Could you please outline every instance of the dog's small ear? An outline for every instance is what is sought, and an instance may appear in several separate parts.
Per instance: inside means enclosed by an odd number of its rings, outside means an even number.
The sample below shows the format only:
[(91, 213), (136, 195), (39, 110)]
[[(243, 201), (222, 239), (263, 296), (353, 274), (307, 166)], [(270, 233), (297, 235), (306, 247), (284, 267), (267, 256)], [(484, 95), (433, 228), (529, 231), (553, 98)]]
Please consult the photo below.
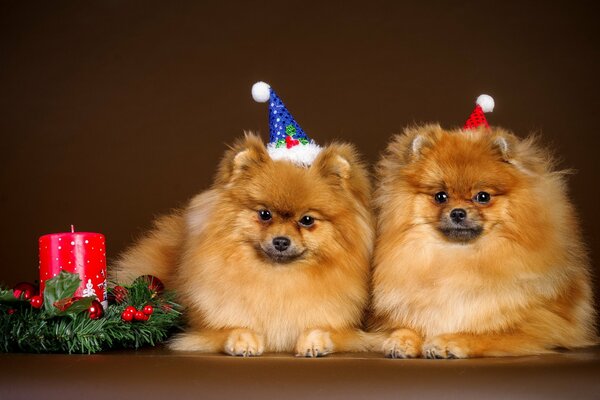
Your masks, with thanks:
[(351, 174), (351, 166), (349, 160), (341, 154), (337, 145), (331, 145), (324, 149), (317, 157), (311, 167), (311, 169), (315, 170), (322, 176), (327, 178), (332, 177), (338, 179), (344, 180), (349, 178)]
[(535, 136), (531, 136), (524, 139), (520, 139), (511, 133), (503, 130), (499, 128), (495, 128), (493, 133), (492, 142), (492, 146), (500, 155), (503, 161), (512, 165), (523, 172), (530, 175), (545, 172), (553, 163), (552, 158), (547, 150), (540, 147)]
[(437, 137), (442, 130), (440, 126), (436, 124), (429, 124), (419, 127), (411, 127), (406, 129), (402, 135), (397, 135), (388, 148), (388, 152), (396, 155), (402, 164), (406, 164), (420, 159), (424, 151), (435, 143)]
[(420, 157), (422, 148), (427, 144), (427, 139), (423, 136), (424, 135), (418, 134), (412, 139), (412, 141), (409, 148), (409, 153), (412, 158), (417, 159)]
[(271, 160), (262, 141), (258, 136), (251, 133), (246, 133), (244, 138), (235, 143), (226, 153), (221, 162), (217, 175), (216, 183), (228, 183), (235, 180), (239, 177), (251, 172), (254, 168)]
[(368, 171), (355, 149), (352, 145), (343, 143), (334, 143), (324, 148), (319, 154), (309, 169), (314, 171), (329, 181), (332, 186), (337, 187), (343, 190), (347, 190), (366, 207), (369, 202), (371, 187)]
[(369, 207), (371, 195), (371, 182), (367, 168), (361, 160), (359, 155), (355, 148), (351, 144), (343, 143), (333, 143), (323, 149), (310, 167), (310, 171), (315, 171), (329, 182), (331, 186), (346, 191), (364, 207)]
[(494, 148), (498, 151), (504, 161), (509, 162), (512, 158), (512, 154), (514, 150), (514, 145), (512, 142), (512, 138), (509, 138), (506, 134), (501, 133), (496, 135), (493, 139), (492, 144)]

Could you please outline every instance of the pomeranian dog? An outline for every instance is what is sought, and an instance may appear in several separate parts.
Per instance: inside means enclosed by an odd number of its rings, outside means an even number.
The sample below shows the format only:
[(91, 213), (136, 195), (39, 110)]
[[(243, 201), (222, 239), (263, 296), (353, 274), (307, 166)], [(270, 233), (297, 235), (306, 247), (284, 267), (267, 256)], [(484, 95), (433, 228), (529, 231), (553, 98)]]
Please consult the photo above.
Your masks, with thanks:
[(116, 264), (114, 272), (117, 281), (129, 281), (141, 275), (152, 274), (163, 280), (167, 288), (174, 289), (185, 309), (190, 328), (170, 342), (170, 348), (183, 351), (224, 352), (232, 355), (255, 356), (265, 352), (295, 352), (298, 356), (317, 357), (336, 351), (359, 351), (365, 349), (367, 340), (360, 327), (369, 296), (369, 277), (375, 225), (370, 202), (370, 183), (367, 172), (352, 146), (345, 144), (331, 144), (323, 149), (310, 167), (300, 167), (288, 161), (271, 159), (263, 142), (256, 135), (248, 134), (224, 154), (213, 187), (193, 198), (186, 208), (158, 220), (154, 229), (124, 254)]
[(501, 129), (489, 129), (445, 131), (437, 124), (406, 129), (392, 140), (378, 165), (379, 185), (374, 195), (378, 212), (378, 232), (374, 254), (372, 327), (381, 337), (379, 344), (386, 356), (394, 358), (457, 358), (538, 354), (549, 352), (556, 348), (577, 348), (597, 343), (589, 267), (577, 220), (566, 192), (564, 173), (555, 171), (550, 157), (532, 138), (521, 139)]

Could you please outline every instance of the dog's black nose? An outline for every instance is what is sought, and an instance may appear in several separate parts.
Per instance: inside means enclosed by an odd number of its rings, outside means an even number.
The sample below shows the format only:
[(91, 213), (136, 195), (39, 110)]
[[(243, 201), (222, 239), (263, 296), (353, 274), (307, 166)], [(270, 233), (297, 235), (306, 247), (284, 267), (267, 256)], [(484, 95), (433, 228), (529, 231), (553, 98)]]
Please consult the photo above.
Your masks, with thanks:
[(284, 251), (289, 247), (291, 242), (289, 238), (281, 236), (273, 238), (273, 245), (277, 251)]
[(457, 209), (453, 209), (450, 213), (450, 217), (453, 222), (458, 223), (462, 222), (463, 221), (467, 218), (467, 211), (461, 208), (455, 208)]

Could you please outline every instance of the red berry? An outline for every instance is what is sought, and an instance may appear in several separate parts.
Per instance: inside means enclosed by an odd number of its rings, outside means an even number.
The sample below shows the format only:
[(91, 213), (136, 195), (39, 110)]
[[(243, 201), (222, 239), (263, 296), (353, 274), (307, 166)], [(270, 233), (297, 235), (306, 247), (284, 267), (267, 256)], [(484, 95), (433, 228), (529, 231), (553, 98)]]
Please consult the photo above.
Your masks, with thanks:
[(102, 304), (97, 300), (93, 300), (89, 308), (88, 307), (89, 318), (93, 320), (98, 319), (103, 316), (104, 312), (104, 310)]
[(145, 305), (142, 310), (145, 315), (149, 315), (148, 316), (153, 314), (154, 309), (152, 305)]
[(134, 314), (126, 310), (121, 315), (121, 319), (124, 321), (129, 322), (133, 320), (134, 316)]
[(7, 312), (10, 316), (11, 315), (15, 313), (16, 311), (16, 309), (10, 308), (7, 310)]
[(131, 306), (127, 306), (124, 311), (124, 312), (128, 312), (132, 314), (135, 314), (137, 310), (136, 309), (135, 307)]
[(134, 315), (134, 319), (137, 321), (144, 321), (148, 320), (148, 316), (147, 316), (142, 312), (144, 311), (137, 310)]
[(37, 295), (31, 297), (30, 302), (31, 306), (37, 309), (41, 308), (43, 304), (43, 299), (41, 296)]
[(14, 286), (13, 291), (13, 296), (18, 299), (29, 300), (37, 292), (36, 288), (33, 284), (26, 282), (20, 282)]

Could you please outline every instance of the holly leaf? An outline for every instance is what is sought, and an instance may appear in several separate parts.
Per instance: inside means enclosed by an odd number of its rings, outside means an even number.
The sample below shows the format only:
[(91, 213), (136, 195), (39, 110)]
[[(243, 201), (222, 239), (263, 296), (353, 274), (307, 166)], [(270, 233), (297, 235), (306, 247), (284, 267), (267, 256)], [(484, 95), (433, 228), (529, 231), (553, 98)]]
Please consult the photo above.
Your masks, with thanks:
[(71, 298), (74, 294), (79, 286), (80, 286), (81, 280), (78, 274), (70, 273), (62, 270), (57, 276), (46, 281), (44, 292), (44, 311), (52, 316), (57, 315), (59, 311), (54, 305), (57, 301)]
[(11, 302), (9, 303), (18, 302), (22, 300), (15, 298), (13, 293), (13, 289), (0, 289), (0, 302)]
[(83, 297), (71, 303), (65, 310), (57, 312), (56, 316), (57, 315), (62, 316), (69, 316), (73, 318), (78, 314), (89, 309), (95, 297)]
[(291, 124), (290, 124), (286, 126), (286, 134), (292, 137), (296, 134), (296, 128)]
[(279, 148), (285, 146), (286, 144), (285, 140), (284, 140), (281, 139), (276, 142), (276, 148)]
[(305, 138), (299, 138), (298, 141), (304, 145), (308, 144), (310, 142)]

